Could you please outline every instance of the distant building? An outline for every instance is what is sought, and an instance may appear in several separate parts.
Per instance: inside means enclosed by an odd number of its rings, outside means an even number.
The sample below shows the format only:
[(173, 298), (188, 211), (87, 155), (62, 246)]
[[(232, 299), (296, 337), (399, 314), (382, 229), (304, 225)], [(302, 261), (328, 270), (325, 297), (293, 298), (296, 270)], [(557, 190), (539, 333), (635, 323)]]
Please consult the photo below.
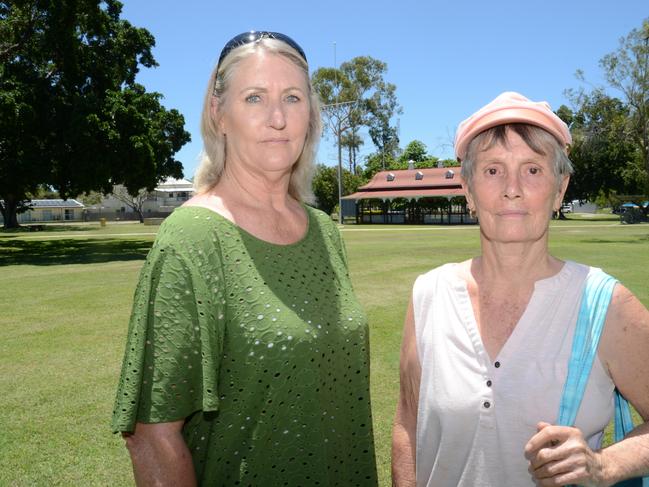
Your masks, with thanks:
[[(184, 179), (167, 178), (154, 189), (151, 193), (143, 195), (142, 210), (144, 217), (164, 217), (170, 214), (175, 208), (180, 206), (195, 194), (193, 183)], [(101, 218), (131, 220), (137, 220), (138, 216), (132, 207), (112, 194), (103, 197), (102, 202), (87, 207), (87, 219), (94, 220)], [(116, 186), (116, 192), (123, 190), (122, 186)]]
[[(64, 199), (35, 199), (30, 202), (30, 208), (26, 211), (17, 215), (17, 219), (20, 224), (36, 222), (40, 223), (45, 222), (59, 222), (82, 221), (84, 217), (84, 213), (85, 205), (74, 199), (62, 200)], [(3, 223), (3, 218), (0, 214), (0, 223)]]
[(169, 178), (156, 187), (150, 199), (147, 200), (148, 206), (144, 206), (146, 212), (150, 207), (152, 210), (171, 213), (173, 209), (181, 205), (195, 194), (193, 183), (184, 179), (179, 179)]
[(343, 197), (343, 216), (355, 216), (357, 223), (449, 224), (475, 223), (476, 221), (468, 212), (459, 167), (433, 168), (379, 171), (366, 185), (359, 187), (357, 192)]

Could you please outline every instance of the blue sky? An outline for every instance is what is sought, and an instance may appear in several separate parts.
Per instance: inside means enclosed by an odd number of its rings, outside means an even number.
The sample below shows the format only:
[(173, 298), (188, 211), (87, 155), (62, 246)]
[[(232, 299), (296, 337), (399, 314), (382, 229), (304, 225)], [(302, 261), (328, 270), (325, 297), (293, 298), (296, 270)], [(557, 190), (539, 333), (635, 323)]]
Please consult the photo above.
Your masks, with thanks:
[[(225, 42), (238, 33), (250, 30), (273, 30), (288, 34), (302, 46), (308, 56), (311, 72), (319, 67), (334, 66), (334, 41), (337, 64), (361, 55), (368, 55), (388, 63), (386, 80), (396, 84), (398, 99), (403, 109), (399, 119), (401, 146), (417, 138), (425, 143), (430, 154), (443, 158), (453, 157), (452, 138), (458, 123), (503, 91), (516, 90), (534, 100), (547, 100), (555, 110), (562, 103), (569, 104), (563, 90), (580, 86), (574, 75), (577, 69), (584, 70), (587, 80), (595, 85), (603, 83), (598, 59), (617, 48), (619, 38), (641, 25), (643, 18), (649, 17), (649, 3), (645, 0), (630, 0), (462, 1), (361, 0), (299, 1), (276, 1), (125, 0), (122, 17), (139, 27), (147, 28), (156, 38), (155, 56), (160, 67), (142, 70), (138, 79), (148, 90), (163, 93), (166, 108), (176, 108), (184, 115), (192, 140), (176, 156), (183, 162), (186, 177), (194, 174), (202, 145), (199, 128), (201, 103), (209, 74)], [(317, 162), (334, 166), (337, 155), (333, 142), (325, 138), (321, 143)], [(375, 151), (367, 136), (360, 158)]]

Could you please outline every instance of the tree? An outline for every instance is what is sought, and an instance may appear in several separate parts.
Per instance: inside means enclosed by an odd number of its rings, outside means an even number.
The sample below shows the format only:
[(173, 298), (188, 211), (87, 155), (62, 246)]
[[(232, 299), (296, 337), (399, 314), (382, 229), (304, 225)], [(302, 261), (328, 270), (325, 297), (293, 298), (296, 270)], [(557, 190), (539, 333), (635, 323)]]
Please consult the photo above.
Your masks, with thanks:
[(581, 94), (579, 109), (574, 113), (567, 107), (562, 105), (556, 113), (569, 125), (573, 138), (570, 155), (574, 168), (574, 172), (566, 195), (566, 199), (593, 200), (599, 196), (607, 197), (614, 193), (633, 193), (638, 190), (637, 179), (632, 178), (629, 171), (633, 169), (637, 158), (636, 148), (627, 132), (629, 112), (628, 107), (619, 99), (610, 97), (601, 91), (596, 90), (589, 94)]
[[(410, 161), (413, 161), (414, 169), (431, 168), (437, 167), (440, 161), (437, 157), (428, 154), (426, 146), (424, 143), (418, 140), (413, 140), (407, 145), (398, 158), (388, 154), (387, 156), (379, 152), (370, 155), (366, 157), (364, 175), (367, 180), (371, 179), (377, 172), (384, 170), (399, 170), (408, 169)], [(454, 158), (441, 161), (444, 167), (452, 167), (460, 165)]]
[[(313, 179), (312, 186), (317, 201), (316, 206), (327, 214), (331, 214), (339, 202), (337, 168), (319, 164), (316, 169), (316, 173)], [(344, 195), (353, 194), (364, 181), (361, 177), (343, 169), (343, 181)]]
[(164, 176), (182, 177), (182, 165), (173, 155), (191, 138), (184, 128), (184, 119), (178, 111), (165, 109), (160, 102), (162, 95), (148, 92), (134, 81), (140, 66), (153, 67), (157, 65), (151, 52), (154, 37), (146, 29), (137, 28), (120, 18), (121, 4), (116, 0), (62, 0), (55, 2), (35, 0), (31, 2), (0, 2), (0, 201), (5, 228), (17, 226), (16, 212), (38, 187), (47, 186), (57, 190), (63, 198), (94, 190), (110, 193), (114, 184), (122, 184), (134, 195), (143, 187), (152, 189)]
[(413, 140), (406, 146), (401, 155), (399, 159), (400, 161), (405, 162), (412, 161), (416, 163), (427, 161), (429, 158), (426, 145), (422, 142), (418, 140)]
[(361, 126), (370, 128), (373, 142), (381, 144), (381, 148), (394, 138), (395, 131), (389, 126), (390, 119), (401, 110), (396, 99), (396, 86), (383, 80), (387, 69), (387, 64), (369, 56), (359, 56), (341, 64), (339, 68), (319, 68), (312, 74), (312, 83), (325, 107), (324, 114), (327, 128), (339, 143), (339, 162), (342, 162), (342, 146), (348, 148), (350, 169), (354, 173), (358, 150), (362, 142), (358, 132)]
[(422, 142), (418, 140), (413, 140), (408, 144), (399, 157), (397, 165), (392, 168), (397, 169), (408, 169), (411, 160), (414, 164), (413, 165), (415, 169), (430, 168), (436, 167), (439, 159), (436, 157), (428, 154), (426, 145)]
[(356, 173), (358, 149), (365, 143), (359, 133), (359, 127), (352, 125), (349, 131), (341, 136), (340, 143), (343, 148), (347, 149), (348, 155), (348, 167), (350, 172)]
[(144, 223), (143, 208), (144, 204), (152, 193), (146, 189), (141, 189), (134, 195), (129, 192), (123, 185), (118, 185), (113, 188), (112, 195), (118, 200), (130, 207), (138, 215), (140, 223)]
[(89, 191), (91, 192), (84, 193), (77, 196), (76, 199), (86, 206), (97, 205), (101, 203), (103, 198), (102, 194), (96, 191)]
[(644, 167), (645, 187), (649, 178), (649, 18), (642, 21), (642, 26), (638, 29), (634, 29), (624, 38), (620, 39), (618, 49), (614, 52), (608, 54), (599, 61), (609, 85), (620, 91), (623, 95), (629, 110), (628, 121), (628, 130), (640, 153), (642, 163)]

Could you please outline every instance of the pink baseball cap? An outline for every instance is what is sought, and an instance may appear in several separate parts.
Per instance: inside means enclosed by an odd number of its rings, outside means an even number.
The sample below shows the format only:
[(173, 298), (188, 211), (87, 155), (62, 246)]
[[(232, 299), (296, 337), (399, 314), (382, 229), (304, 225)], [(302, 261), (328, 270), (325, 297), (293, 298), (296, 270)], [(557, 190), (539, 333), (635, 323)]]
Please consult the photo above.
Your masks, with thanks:
[(547, 131), (566, 147), (571, 144), (572, 138), (568, 127), (552, 110), (547, 101), (535, 102), (516, 92), (504, 92), (492, 101), (459, 124), (456, 134), (454, 143), (456, 157), (460, 161), (465, 158), (468, 145), (475, 136), (488, 129), (500, 125), (514, 123), (525, 123), (537, 126)]

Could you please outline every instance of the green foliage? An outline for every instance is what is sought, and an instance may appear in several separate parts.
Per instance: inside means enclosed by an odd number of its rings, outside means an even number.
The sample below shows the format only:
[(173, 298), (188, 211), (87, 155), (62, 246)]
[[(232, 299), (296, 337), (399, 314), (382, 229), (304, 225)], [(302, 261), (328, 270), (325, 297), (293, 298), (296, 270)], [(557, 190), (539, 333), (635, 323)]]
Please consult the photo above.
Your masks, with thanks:
[(562, 118), (572, 121), (570, 127), (573, 137), (570, 156), (574, 166), (574, 173), (565, 199), (592, 200), (601, 195), (608, 196), (611, 192), (624, 193), (636, 193), (638, 189), (638, 180), (631, 177), (637, 155), (636, 148), (627, 134), (628, 107), (619, 99), (610, 97), (597, 90), (589, 94), (582, 94), (579, 99), (580, 105), (578, 111), (574, 113), (562, 106)]
[(407, 162), (410, 160), (414, 161), (415, 163), (424, 161), (428, 159), (427, 149), (425, 144), (418, 140), (413, 140), (406, 146), (398, 160), (403, 162)]
[(382, 152), (377, 152), (366, 156), (363, 173), (363, 177), (368, 181), (378, 172), (384, 170), (395, 169), (398, 163), (395, 157), (388, 153)]
[[(621, 39), (618, 48), (601, 59), (600, 66), (609, 85), (622, 94), (622, 100), (606, 95), (603, 87), (595, 87), (590, 93), (583, 89), (566, 91), (576, 106), (574, 113), (564, 105), (556, 113), (570, 125), (575, 139), (570, 156), (575, 162), (576, 170), (569, 196), (581, 199), (593, 198), (602, 193), (606, 196), (614, 192), (630, 194), (644, 193), (649, 196), (649, 19), (644, 19), (640, 28), (634, 29), (625, 37)], [(584, 74), (580, 69), (576, 76), (584, 81)]]
[(609, 85), (623, 93), (625, 101), (629, 110), (629, 117), (627, 118), (629, 134), (640, 152), (645, 172), (645, 177), (649, 179), (649, 18), (643, 20), (641, 27), (631, 31), (626, 37), (621, 39), (617, 50), (604, 56), (599, 62)]
[(109, 193), (114, 184), (124, 184), (133, 194), (143, 187), (152, 188), (162, 177), (182, 175), (182, 165), (173, 156), (191, 137), (184, 129), (184, 119), (178, 111), (165, 109), (160, 102), (161, 94), (148, 92), (134, 81), (140, 66), (151, 67), (156, 65), (151, 50), (154, 44), (154, 37), (146, 29), (137, 28), (120, 18), (121, 4), (115, 0), (54, 1), (0, 3), (0, 181), (0, 198), (5, 202), (1, 207), (6, 226), (16, 225), (15, 208), (41, 185), (52, 186), (64, 198), (93, 190)]
[(363, 142), (358, 130), (363, 126), (367, 127), (373, 142), (379, 150), (394, 155), (398, 147), (398, 140), (396, 136), (396, 129), (390, 126), (390, 120), (395, 115), (402, 112), (396, 98), (396, 86), (383, 80), (387, 69), (387, 64), (369, 56), (359, 56), (341, 64), (339, 68), (318, 68), (312, 75), (313, 86), (325, 107), (324, 113), (327, 127), (329, 131), (347, 151), (350, 171), (355, 172), (358, 151)]
[(34, 193), (28, 193), (29, 199), (60, 199), (60, 194), (56, 191), (52, 190), (49, 186), (39, 186)]
[(86, 206), (90, 206), (100, 204), (104, 196), (100, 193), (95, 191), (89, 191), (88, 193), (84, 193), (79, 195), (75, 198)]
[(440, 160), (436, 157), (428, 154), (427, 149), (424, 143), (418, 140), (412, 140), (406, 147), (398, 157), (396, 157), (388, 153), (378, 152), (368, 155), (365, 160), (365, 168), (363, 171), (363, 175), (366, 180), (370, 179), (378, 172), (384, 170), (399, 170), (408, 169), (408, 164), (411, 159), (415, 169), (436, 168), (440, 162), (445, 167), (453, 167), (460, 166), (456, 159), (448, 159)]
[[(338, 180), (338, 171), (337, 167), (330, 167), (321, 164), (317, 166), (316, 173), (313, 179), (312, 186), (313, 191), (316, 198), (316, 207), (328, 214), (331, 214), (339, 201)], [(343, 169), (343, 195), (353, 194), (364, 181), (362, 177)]]
[(447, 168), (448, 167), (460, 167), (460, 162), (456, 159), (444, 159), (437, 162), (441, 162), (443, 167)]

